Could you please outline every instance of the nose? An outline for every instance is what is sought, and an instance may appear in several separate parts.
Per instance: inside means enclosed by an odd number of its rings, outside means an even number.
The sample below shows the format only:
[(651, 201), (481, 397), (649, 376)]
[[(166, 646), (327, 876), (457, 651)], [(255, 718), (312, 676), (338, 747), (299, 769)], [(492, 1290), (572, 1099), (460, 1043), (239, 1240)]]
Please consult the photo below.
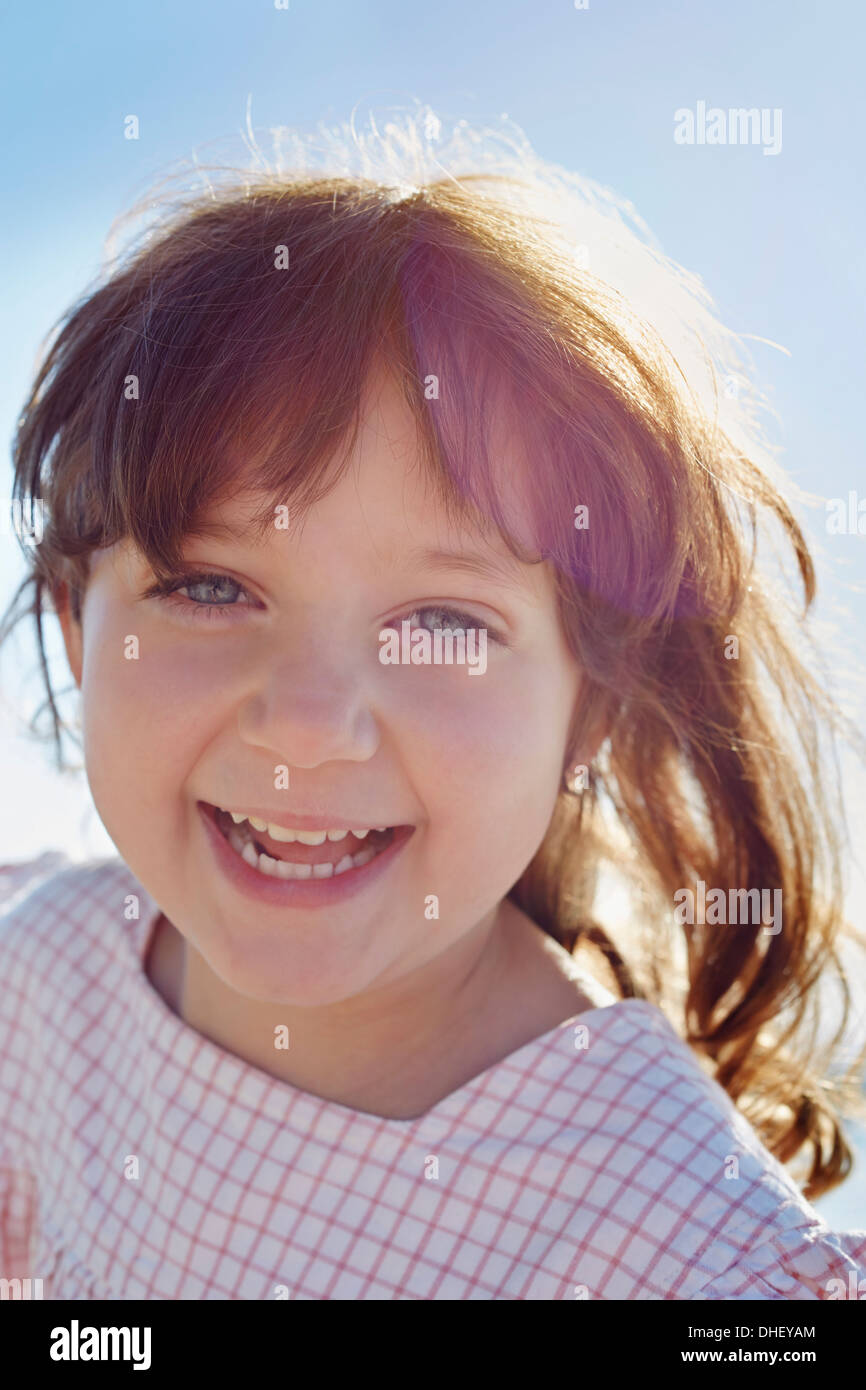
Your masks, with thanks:
[(360, 671), (336, 657), (333, 641), (319, 637), (300, 644), (291, 653), (267, 660), (252, 692), (245, 699), (238, 712), (239, 735), (249, 745), (263, 749), (293, 768), (314, 768), (322, 763), (339, 760), (361, 762), (371, 759), (379, 746), (379, 732)]

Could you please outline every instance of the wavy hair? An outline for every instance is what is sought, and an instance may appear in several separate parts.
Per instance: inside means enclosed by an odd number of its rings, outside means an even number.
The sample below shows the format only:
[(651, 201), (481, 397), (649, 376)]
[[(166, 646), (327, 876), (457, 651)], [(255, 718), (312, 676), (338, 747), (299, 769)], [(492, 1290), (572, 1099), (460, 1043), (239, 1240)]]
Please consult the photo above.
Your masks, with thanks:
[[(839, 1058), (851, 997), (839, 946), (859, 939), (843, 918), (840, 853), (845, 834), (835, 740), (855, 736), (834, 700), (805, 620), (816, 590), (813, 560), (760, 430), (761, 404), (741, 342), (720, 325), (700, 281), (663, 256), (632, 209), (590, 181), (540, 160), (515, 128), (443, 127), (426, 108), (366, 133), (344, 126), (306, 136), (277, 130), (270, 161), (252, 140), (254, 168), (194, 165), (192, 187), (153, 191), (125, 218), (146, 224), (54, 328), (14, 437), (15, 504), (43, 500), (42, 541), (24, 548), (28, 571), (5, 616), (0, 641), (24, 615), (33, 618), (47, 697), (31, 724), (47, 709), (61, 772), (63, 721), (46, 659), (42, 617), (67, 592), (79, 618), (92, 550), (131, 537), (158, 574), (167, 573), (210, 506), (252, 479), (263, 490), (262, 533), (282, 503), (299, 516), (337, 480), (358, 427), (361, 391), (375, 360), (384, 356), (417, 420), (422, 459), (450, 516), (496, 531), (519, 558), (552, 566), (563, 630), (585, 680), (565, 755), (588, 769), (581, 796), (560, 796), (543, 844), (508, 896), (571, 952), (600, 951), (621, 995), (652, 998), (677, 1018), (681, 1034), (782, 1163), (805, 1156), (804, 1193), (813, 1198), (847, 1176), (852, 1160), (839, 1115), (856, 1107), (857, 1068)], [(700, 880), (716, 890), (781, 890), (785, 925), (774, 935), (757, 923), (675, 925), (673, 895)], [(526, 464), (533, 549), (511, 535), (491, 431), (493, 420), (506, 422)], [(840, 1026), (822, 1039), (817, 1001), (831, 967), (842, 989)], [(631, 907), (617, 928), (604, 918), (606, 875), (623, 873)]]

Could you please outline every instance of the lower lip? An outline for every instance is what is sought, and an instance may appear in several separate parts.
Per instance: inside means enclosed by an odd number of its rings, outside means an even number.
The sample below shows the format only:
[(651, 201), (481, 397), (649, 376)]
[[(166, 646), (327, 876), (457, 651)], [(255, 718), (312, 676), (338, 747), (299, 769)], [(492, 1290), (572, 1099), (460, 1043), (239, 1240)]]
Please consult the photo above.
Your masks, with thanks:
[(322, 907), (342, 902), (379, 880), (392, 864), (414, 832), (414, 826), (396, 826), (390, 845), (366, 864), (348, 870), (336, 877), (302, 880), (284, 880), (263, 875), (234, 851), (216, 824), (216, 809), (197, 801), (197, 807), (219, 866), (239, 892), (256, 901), (274, 906), (303, 908)]

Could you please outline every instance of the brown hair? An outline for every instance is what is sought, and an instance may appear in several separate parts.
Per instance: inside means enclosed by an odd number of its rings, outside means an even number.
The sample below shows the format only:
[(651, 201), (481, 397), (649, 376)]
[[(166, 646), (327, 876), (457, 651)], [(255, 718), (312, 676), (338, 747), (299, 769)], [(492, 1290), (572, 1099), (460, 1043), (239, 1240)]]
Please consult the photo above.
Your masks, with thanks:
[[(450, 515), (495, 528), (519, 558), (548, 561), (554, 570), (564, 632), (586, 679), (568, 750), (572, 761), (597, 748), (583, 797), (560, 796), (546, 839), (510, 895), (545, 931), (576, 952), (587, 943), (603, 951), (622, 995), (649, 997), (681, 1013), (686, 1039), (783, 1163), (806, 1150), (805, 1195), (816, 1196), (847, 1176), (852, 1157), (836, 1112), (854, 1105), (855, 1072), (833, 1062), (848, 1021), (849, 993), (837, 946), (844, 930), (839, 869), (843, 818), (835, 781), (834, 738), (845, 726), (812, 650), (763, 562), (758, 543), (776, 533), (794, 558), (808, 611), (816, 591), (813, 565), (802, 531), (776, 485), (686, 386), (668, 347), (605, 280), (582, 265), (520, 197), (531, 182), (499, 173), (437, 177), (404, 189), (364, 175), (265, 172), (177, 201), (116, 269), (66, 315), (40, 367), (14, 441), (15, 499), (44, 499), (44, 538), (27, 551), (29, 572), (8, 609), (0, 641), (25, 614), (34, 617), (59, 769), (63, 730), (43, 646), (43, 609), (66, 585), (78, 618), (92, 550), (129, 536), (161, 576), (170, 569), (206, 509), (252, 476), (268, 497), (259, 517), (263, 533), (280, 503), (299, 516), (337, 479), (336, 446), (354, 440), (362, 387), (375, 359), (384, 356), (417, 418), (422, 455)], [(781, 889), (785, 928), (774, 936), (755, 925), (673, 927), (672, 897), (699, 879), (716, 889)], [(509, 421), (531, 470), (532, 556), (510, 536), (488, 432), (494, 409)], [(596, 919), (599, 872), (631, 863), (635, 920), (619, 940)], [(839, 976), (843, 1008), (837, 1030), (820, 1054), (816, 1046), (815, 982), (831, 964)], [(587, 507), (588, 527), (574, 525), (577, 506)], [(732, 634), (740, 644), (737, 660), (725, 654)]]

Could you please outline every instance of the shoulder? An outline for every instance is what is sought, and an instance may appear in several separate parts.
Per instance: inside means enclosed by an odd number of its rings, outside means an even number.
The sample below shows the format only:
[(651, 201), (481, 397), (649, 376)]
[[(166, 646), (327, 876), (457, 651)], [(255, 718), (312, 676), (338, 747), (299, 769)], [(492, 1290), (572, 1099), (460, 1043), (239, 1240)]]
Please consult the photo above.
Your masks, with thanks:
[(71, 861), (63, 854), (54, 850), (29, 861), (0, 865), (0, 1016), (8, 1025), (26, 1000), (45, 1006), (75, 997), (77, 980), (83, 988), (107, 963), (107, 958), (135, 958), (123, 933), (124, 903), (136, 882), (125, 864), (117, 857), (80, 863)]
[(34, 1174), (42, 1169), (49, 1149), (62, 1156), (73, 1139), (83, 1077), (91, 1085), (100, 1066), (105, 1077), (116, 1067), (117, 1041), (129, 1018), (129, 1002), (137, 961), (136, 944), (124, 919), (124, 899), (138, 886), (128, 867), (118, 858), (78, 863), (55, 851), (28, 861), (0, 865), (0, 1168)]
[(31, 860), (0, 865), (0, 942), (5, 947), (40, 938), (47, 929), (61, 930), (80, 918), (92, 918), (93, 914), (106, 906), (113, 884), (129, 879), (129, 871), (119, 858), (81, 862), (70, 861), (61, 851), (49, 851)]
[(137, 902), (130, 908), (128, 899), (142, 889), (120, 857), (82, 862), (70, 861), (64, 854), (52, 851), (29, 861), (0, 865), (0, 1101), (9, 1120), (9, 1106), (22, 1105), (59, 1073), (86, 1036), (99, 1024), (126, 981), (133, 980), (139, 967), (137, 931), (145, 928), (152, 904), (145, 893), (145, 919), (140, 919)]
[(3, 985), (2, 995), (7, 1007), (10, 1001), (9, 992), (15, 978), (35, 957), (41, 926), (55, 915), (52, 906), (56, 898), (56, 884), (63, 880), (70, 866), (66, 856), (51, 850), (31, 860), (0, 865), (0, 981)]
[(35, 925), (34, 918), (50, 920), (61, 917), (92, 914), (94, 908), (110, 907), (112, 892), (136, 881), (127, 865), (117, 856), (81, 862), (71, 860), (61, 851), (52, 850), (27, 861), (0, 863), (0, 930), (7, 934), (14, 931), (16, 924), (27, 918)]
[[(661, 1031), (671, 1030), (664, 1066), (671, 1071), (670, 1103), (679, 1113), (678, 1127), (685, 1126), (681, 1147), (685, 1172), (695, 1180), (694, 1213), (697, 1220), (693, 1291), (684, 1296), (700, 1300), (742, 1299), (801, 1300), (858, 1297), (850, 1290), (859, 1286), (866, 1296), (866, 1231), (833, 1232), (803, 1194), (790, 1172), (771, 1152), (725, 1090), (707, 1074), (697, 1056), (665, 1019)], [(687, 1159), (691, 1140), (693, 1159)]]
[[(645, 1000), (627, 1000), (576, 1019), (580, 1062), (575, 1077), (575, 1159), (596, 1174), (590, 1195), (604, 1198), (604, 1219), (612, 1234), (627, 1240), (631, 1268), (653, 1251), (652, 1278), (641, 1282), (642, 1295), (671, 1299), (807, 1299), (852, 1297), (849, 1289), (860, 1286), (866, 1296), (866, 1231), (832, 1232), (758, 1134), (660, 1008)], [(625, 1268), (618, 1297), (636, 1296)], [(584, 1191), (575, 1227), (581, 1228)], [(589, 1069), (585, 1086), (579, 1080), (585, 1064)]]
[[(775, 1222), (769, 1224), (756, 1242), (744, 1243), (727, 1265), (691, 1296), (696, 1300), (764, 1299), (773, 1301), (810, 1300), (866, 1300), (866, 1230), (843, 1232), (830, 1230), (810, 1207), (810, 1217), (795, 1208), (779, 1212)], [(736, 1244), (737, 1231), (733, 1230), (727, 1234), (727, 1245)]]
[(0, 922), (5, 919), (14, 906), (40, 881), (56, 873), (69, 864), (67, 857), (61, 851), (48, 851), (29, 860), (6, 863), (0, 863)]

